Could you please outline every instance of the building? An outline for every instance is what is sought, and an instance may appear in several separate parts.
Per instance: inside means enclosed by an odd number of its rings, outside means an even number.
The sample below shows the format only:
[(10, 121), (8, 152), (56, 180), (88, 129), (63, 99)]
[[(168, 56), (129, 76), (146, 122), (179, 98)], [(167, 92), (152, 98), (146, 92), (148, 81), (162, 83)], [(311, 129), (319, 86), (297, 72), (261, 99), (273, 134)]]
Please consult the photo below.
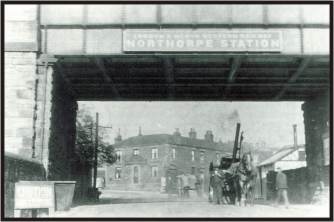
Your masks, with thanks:
[(212, 131), (207, 131), (203, 140), (196, 137), (196, 131), (191, 129), (188, 137), (181, 136), (177, 128), (173, 135), (165, 134), (142, 135), (141, 133), (137, 136), (121, 140), (120, 134), (115, 140), (115, 147), (117, 155), (117, 162), (111, 166), (106, 166), (106, 186), (113, 189), (140, 190), (153, 190), (157, 191), (166, 189), (166, 178), (171, 178), (170, 185), (172, 189), (176, 188), (176, 176), (186, 172), (204, 179), (204, 187), (208, 185), (209, 179), (209, 165), (211, 161), (217, 162), (225, 153), (223, 143), (219, 142), (214, 142)]
[(278, 151), (275, 153), (270, 157), (259, 164), (258, 167), (262, 175), (262, 177), (265, 177), (268, 172), (271, 171), (275, 171), (279, 167), (283, 170), (287, 170), (294, 169), (306, 166), (306, 162), (305, 145), (300, 145), (296, 147), (289, 147), (283, 148)]
[(268, 180), (267, 175), (271, 172), (276, 171), (279, 166), (283, 171), (305, 167), (306, 167), (306, 160), (305, 145), (299, 145), (297, 146), (291, 146), (280, 149), (267, 159), (263, 161), (257, 166), (259, 171), (259, 180), (261, 191), (262, 196), (266, 196), (267, 192)]

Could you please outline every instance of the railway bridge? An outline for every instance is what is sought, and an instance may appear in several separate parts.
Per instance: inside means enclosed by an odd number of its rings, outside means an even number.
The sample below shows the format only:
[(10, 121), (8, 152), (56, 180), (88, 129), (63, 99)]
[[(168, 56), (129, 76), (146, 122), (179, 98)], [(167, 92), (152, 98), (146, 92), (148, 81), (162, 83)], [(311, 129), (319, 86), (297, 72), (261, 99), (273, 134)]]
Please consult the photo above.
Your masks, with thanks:
[(5, 68), (4, 72), (5, 88), (5, 151), (32, 158), (43, 164), (49, 180), (72, 180), (77, 172), (73, 160), (75, 139), (77, 102), (82, 101), (170, 100), (255, 101), (303, 101), (307, 162), (310, 184), (320, 180), (321, 170), (329, 161), (330, 102), (333, 98), (331, 85), (332, 77), (330, 50), (330, 28), (329, 16), (330, 5), (325, 2), (317, 5), (236, 4), (232, 5), (197, 4), (189, 5), (157, 4), (133, 5), (125, 4), (103, 5), (80, 4), (66, 5), (57, 4), (53, 5), (5, 5)]

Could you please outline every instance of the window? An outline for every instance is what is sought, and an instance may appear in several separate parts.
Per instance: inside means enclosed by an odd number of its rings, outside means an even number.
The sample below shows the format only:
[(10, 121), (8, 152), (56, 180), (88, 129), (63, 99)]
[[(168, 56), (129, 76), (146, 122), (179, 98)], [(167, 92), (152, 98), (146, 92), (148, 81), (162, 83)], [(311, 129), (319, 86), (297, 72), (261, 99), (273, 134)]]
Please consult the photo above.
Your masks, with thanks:
[(176, 151), (174, 147), (172, 150), (172, 159), (176, 159)]
[(195, 161), (195, 151), (193, 149), (191, 152), (191, 160), (194, 161)]
[(216, 161), (218, 165), (220, 162), (220, 153), (216, 153)]
[(152, 159), (157, 159), (158, 157), (158, 149), (156, 148), (152, 148)]
[(153, 177), (157, 177), (158, 175), (158, 167), (156, 166), (152, 166), (152, 171), (150, 172), (152, 172), (151, 176)]
[(139, 149), (134, 149), (133, 152), (134, 155), (139, 155)]
[(196, 168), (195, 167), (191, 167), (191, 174), (194, 175), (195, 175)]
[(138, 166), (134, 166), (133, 171), (133, 183), (137, 184), (138, 182), (139, 184), (139, 170)]
[(116, 160), (117, 162), (121, 162), (122, 155), (122, 151), (116, 151)]
[(200, 154), (200, 161), (203, 162), (204, 162), (205, 155), (204, 151), (201, 151)]
[(298, 160), (301, 161), (305, 161), (306, 160), (306, 156), (305, 151), (298, 151)]
[(116, 180), (120, 180), (121, 178), (121, 168), (117, 167), (116, 169), (115, 167), (115, 178)]

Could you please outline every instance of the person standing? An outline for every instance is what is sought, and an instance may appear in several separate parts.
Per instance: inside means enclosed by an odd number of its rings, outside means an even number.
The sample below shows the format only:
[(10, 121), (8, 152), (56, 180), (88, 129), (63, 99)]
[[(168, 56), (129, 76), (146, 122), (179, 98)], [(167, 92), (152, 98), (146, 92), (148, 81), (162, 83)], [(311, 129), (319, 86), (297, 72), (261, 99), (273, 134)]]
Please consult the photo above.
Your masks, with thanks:
[(189, 174), (188, 172), (185, 176), (183, 173), (182, 177), (183, 193), (185, 198), (189, 198), (190, 196), (189, 192), (190, 188), (189, 183)]
[(289, 203), (287, 191), (288, 189), (287, 180), (287, 176), (283, 173), (281, 168), (279, 167), (277, 168), (278, 172), (276, 176), (276, 188), (277, 194), (276, 205), (278, 205), (281, 199), (282, 198), (283, 198), (286, 209), (287, 208), (289, 207)]
[(215, 169), (214, 174), (212, 179), (213, 189), (213, 203), (215, 204), (219, 204), (223, 203), (222, 198), (222, 177), (218, 171), (219, 170)]
[(183, 196), (183, 181), (182, 177), (183, 173), (177, 176), (177, 180), (178, 196), (179, 198), (183, 198), (184, 194)]

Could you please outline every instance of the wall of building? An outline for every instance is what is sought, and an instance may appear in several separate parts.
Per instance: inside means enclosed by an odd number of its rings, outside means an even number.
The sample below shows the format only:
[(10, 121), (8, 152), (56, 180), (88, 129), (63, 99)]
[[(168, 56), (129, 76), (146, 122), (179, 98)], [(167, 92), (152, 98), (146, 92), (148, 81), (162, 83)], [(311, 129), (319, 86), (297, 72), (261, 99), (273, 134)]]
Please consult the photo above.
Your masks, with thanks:
[[(195, 174), (204, 173), (205, 181), (205, 186), (208, 186), (209, 180), (209, 171), (208, 171), (210, 162), (216, 160), (216, 155), (217, 151), (176, 145), (164, 144), (164, 145), (137, 147), (128, 147), (115, 149), (122, 151), (122, 162), (117, 162), (111, 166), (107, 166), (106, 175), (106, 186), (112, 189), (144, 190), (154, 190), (159, 191), (161, 187), (161, 178), (166, 176), (166, 171), (169, 169), (177, 169), (177, 174), (186, 173), (192, 173), (192, 167), (195, 167)], [(134, 165), (126, 165), (125, 160), (133, 154), (134, 149), (140, 149), (140, 155), (146, 160), (146, 164), (138, 164), (140, 171), (140, 179), (138, 185), (133, 184), (133, 169)], [(115, 170), (118, 166), (122, 169), (122, 177), (119, 181), (115, 179)], [(158, 166), (158, 176), (153, 179), (151, 175), (152, 166)], [(158, 148), (158, 159), (152, 159), (152, 148)], [(200, 161), (200, 151), (203, 150), (205, 154), (204, 161)], [(195, 150), (195, 160), (192, 162), (191, 155), (191, 151)], [(172, 149), (176, 149), (176, 159), (173, 159), (172, 153)]]
[(32, 157), (33, 133), (33, 121), (35, 98), (36, 68), (36, 53), (32, 52), (5, 52), (5, 83), (4, 81), (5, 89), (5, 118), (4, 122), (5, 128), (5, 151), (22, 155), (26, 157)]

